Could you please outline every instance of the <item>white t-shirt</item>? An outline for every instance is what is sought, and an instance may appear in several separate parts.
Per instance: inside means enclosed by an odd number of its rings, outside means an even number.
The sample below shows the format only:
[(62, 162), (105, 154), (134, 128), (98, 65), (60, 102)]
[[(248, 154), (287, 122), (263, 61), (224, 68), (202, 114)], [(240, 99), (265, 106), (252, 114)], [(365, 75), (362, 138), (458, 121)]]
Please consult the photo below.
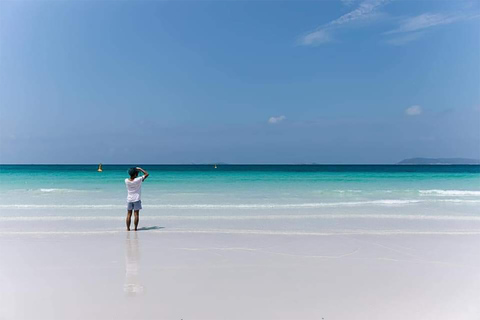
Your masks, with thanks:
[(127, 202), (135, 202), (141, 200), (141, 186), (143, 181), (143, 177), (138, 177), (133, 180), (125, 179), (125, 182), (128, 194), (127, 197)]

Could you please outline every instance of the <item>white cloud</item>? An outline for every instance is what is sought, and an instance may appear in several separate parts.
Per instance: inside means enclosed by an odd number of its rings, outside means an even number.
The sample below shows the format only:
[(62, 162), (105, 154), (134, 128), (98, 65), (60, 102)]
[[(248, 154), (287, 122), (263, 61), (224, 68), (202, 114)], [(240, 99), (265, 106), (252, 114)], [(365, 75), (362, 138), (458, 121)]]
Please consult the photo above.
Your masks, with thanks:
[(445, 25), (457, 22), (462, 21), (473, 19), (480, 17), (480, 15), (462, 14), (464, 13), (450, 14), (448, 15), (436, 13), (423, 13), (423, 14), (405, 19), (402, 20), (398, 28), (392, 30), (385, 33), (386, 34), (393, 34), (400, 33), (413, 32), (430, 28), (438, 26)]
[(311, 32), (304, 36), (300, 38), (299, 43), (303, 45), (311, 45), (313, 46), (322, 44), (331, 41), (331, 37), (329, 33), (325, 30), (321, 29), (316, 31)]
[(298, 42), (302, 45), (310, 45), (314, 46), (332, 41), (331, 34), (332, 30), (343, 26), (352, 22), (371, 18), (377, 16), (376, 12), (379, 7), (391, 0), (365, 0), (360, 3), (358, 7), (348, 13), (343, 15), (336, 19), (331, 21), (300, 37)]
[(375, 13), (376, 9), (388, 1), (389, 0), (366, 0), (361, 2), (359, 6), (354, 10), (342, 16), (337, 19), (330, 22), (329, 25), (333, 26), (345, 24), (353, 21), (366, 18), (370, 16)]
[(384, 33), (386, 35), (393, 35), (393, 38), (386, 41), (386, 43), (397, 46), (403, 45), (418, 39), (429, 29), (435, 27), (473, 19), (480, 17), (480, 15), (462, 14), (464, 13), (450, 14), (447, 15), (438, 13), (424, 13), (417, 16), (407, 18), (402, 20), (397, 28)]
[(413, 116), (420, 115), (422, 113), (422, 109), (421, 106), (417, 105), (413, 105), (405, 110), (405, 113), (409, 116)]
[[(356, 5), (356, 8), (345, 14), (337, 18), (322, 25), (317, 28), (298, 37), (297, 43), (306, 46), (316, 46), (335, 41), (334, 37), (335, 31), (352, 25), (353, 22), (368, 21), (377, 21), (386, 15), (379, 10), (382, 6), (394, 0), (355, 0), (340, 0), (345, 6), (352, 6)], [(468, 13), (464, 7), (461, 12), (444, 14), (429, 12), (399, 20), (397, 28), (383, 33), (386, 35), (391, 35), (390, 39), (386, 40), (386, 43), (397, 46), (404, 45), (418, 39), (423, 35), (423, 31), (434, 27), (479, 18), (480, 14), (474, 14)]]
[(268, 119), (268, 123), (271, 124), (276, 124), (281, 122), (287, 118), (283, 115), (280, 116), (276, 117), (273, 116)]
[(387, 32), (384, 34), (389, 34), (409, 32), (416, 31), (437, 26), (442, 25), (449, 24), (462, 19), (462, 16), (446, 15), (434, 13), (425, 13), (420, 15), (413, 17), (408, 18), (403, 20), (398, 28)]

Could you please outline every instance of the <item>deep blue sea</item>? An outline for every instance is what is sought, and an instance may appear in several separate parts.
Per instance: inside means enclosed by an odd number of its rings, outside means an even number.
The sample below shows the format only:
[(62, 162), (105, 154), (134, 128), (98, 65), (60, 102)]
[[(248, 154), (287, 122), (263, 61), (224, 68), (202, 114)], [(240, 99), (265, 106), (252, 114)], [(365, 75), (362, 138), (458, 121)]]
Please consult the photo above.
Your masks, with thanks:
[[(323, 232), (356, 233), (428, 232), (435, 230), (445, 232), (480, 232), (480, 166), (472, 165), (412, 166), (408, 165), (220, 165), (216, 168), (212, 165), (143, 165), (151, 176), (143, 183), (141, 220), (144, 225), (161, 226), (166, 230), (188, 232), (248, 232), (319, 233)], [(54, 230), (93, 230), (97, 232), (122, 230), (125, 212), (126, 192), (124, 183), (129, 165), (103, 165), (103, 172), (97, 172), (97, 165), (1, 165), (0, 170), (0, 232), (48, 232)]]

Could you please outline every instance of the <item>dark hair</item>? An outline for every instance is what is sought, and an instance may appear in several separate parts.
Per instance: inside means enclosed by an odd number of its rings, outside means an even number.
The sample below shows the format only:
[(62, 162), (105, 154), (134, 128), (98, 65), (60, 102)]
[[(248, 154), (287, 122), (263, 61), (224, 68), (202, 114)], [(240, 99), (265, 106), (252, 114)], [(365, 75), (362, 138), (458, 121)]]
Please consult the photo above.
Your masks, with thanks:
[(135, 175), (137, 175), (139, 171), (139, 170), (134, 167), (132, 167), (128, 169), (128, 174), (129, 174), (131, 178), (135, 177)]

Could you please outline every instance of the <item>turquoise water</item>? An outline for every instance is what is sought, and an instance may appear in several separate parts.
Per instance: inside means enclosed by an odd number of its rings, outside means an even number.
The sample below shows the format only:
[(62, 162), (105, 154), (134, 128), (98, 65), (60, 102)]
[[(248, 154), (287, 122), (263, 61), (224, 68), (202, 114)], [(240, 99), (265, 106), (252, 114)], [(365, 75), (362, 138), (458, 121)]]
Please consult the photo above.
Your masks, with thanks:
[[(429, 230), (433, 228), (477, 230), (480, 213), (480, 166), (405, 166), (373, 165), (369, 166), (331, 165), (306, 166), (300, 165), (268, 165), (256, 166), (220, 165), (216, 168), (208, 165), (158, 166), (144, 165), (150, 176), (143, 185), (142, 198), (143, 205), (142, 220), (145, 224), (167, 226), (176, 230), (255, 230), (309, 232), (331, 230)], [(0, 170), (0, 230), (15, 231), (28, 229), (34, 231), (56, 228), (78, 229), (115, 230), (122, 227), (126, 194), (124, 182), (128, 165), (105, 165), (102, 172), (96, 172), (97, 165), (1, 165)]]

